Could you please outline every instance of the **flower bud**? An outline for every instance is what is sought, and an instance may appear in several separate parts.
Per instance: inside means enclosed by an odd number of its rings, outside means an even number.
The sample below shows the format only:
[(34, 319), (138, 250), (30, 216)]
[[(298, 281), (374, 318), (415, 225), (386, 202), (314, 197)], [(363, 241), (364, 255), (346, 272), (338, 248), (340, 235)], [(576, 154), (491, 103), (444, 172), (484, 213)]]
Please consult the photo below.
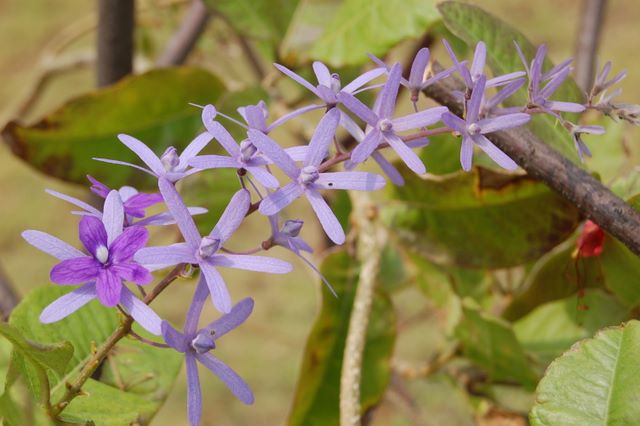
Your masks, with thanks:
[(166, 171), (169, 172), (173, 171), (178, 166), (179, 162), (179, 157), (176, 150), (173, 146), (169, 146), (165, 151), (161, 158), (161, 161)]
[(206, 353), (216, 348), (215, 342), (213, 338), (212, 333), (201, 329), (191, 342), (191, 346), (197, 353), (202, 354)]
[(281, 228), (280, 232), (290, 237), (297, 237), (301, 230), (304, 222), (301, 220), (286, 220)]
[(301, 184), (309, 184), (315, 182), (319, 176), (319, 172), (316, 166), (305, 166), (301, 171), (299, 179)]
[(220, 240), (209, 237), (203, 237), (199, 246), (198, 253), (201, 258), (206, 258), (212, 256), (216, 252), (217, 252), (220, 247)]

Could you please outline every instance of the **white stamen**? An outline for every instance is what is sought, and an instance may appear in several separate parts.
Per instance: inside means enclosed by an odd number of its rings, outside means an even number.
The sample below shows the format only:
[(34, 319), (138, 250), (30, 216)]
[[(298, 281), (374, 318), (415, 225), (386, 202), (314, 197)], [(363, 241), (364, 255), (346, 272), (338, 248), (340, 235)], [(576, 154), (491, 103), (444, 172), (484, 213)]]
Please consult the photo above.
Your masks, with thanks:
[(104, 264), (106, 263), (109, 257), (109, 253), (108, 248), (103, 245), (101, 245), (97, 247), (95, 256), (98, 261)]

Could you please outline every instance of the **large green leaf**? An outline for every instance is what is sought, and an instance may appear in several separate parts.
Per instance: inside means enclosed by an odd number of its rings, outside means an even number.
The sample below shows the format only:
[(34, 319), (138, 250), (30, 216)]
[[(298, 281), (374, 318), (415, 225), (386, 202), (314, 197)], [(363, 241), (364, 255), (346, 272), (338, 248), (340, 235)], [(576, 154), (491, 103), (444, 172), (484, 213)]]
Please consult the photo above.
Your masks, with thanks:
[(517, 321), (513, 326), (517, 338), (528, 352), (536, 354), (544, 365), (560, 355), (578, 340), (593, 335), (597, 330), (606, 326), (617, 325), (628, 317), (628, 310), (623, 306), (612, 296), (600, 290), (595, 289), (586, 291), (584, 297), (579, 298), (574, 296), (547, 303), (538, 307), (526, 316)]
[[(166, 397), (182, 363), (182, 356), (174, 351), (152, 347), (130, 339), (125, 339), (119, 343), (107, 362), (103, 364), (85, 386), (88, 395), (79, 397), (63, 411), (65, 419), (93, 421), (99, 424), (125, 424), (137, 419), (150, 419), (159, 408)], [(52, 324), (41, 324), (38, 319), (42, 309), (54, 300), (69, 291), (69, 287), (55, 286), (46, 286), (37, 289), (27, 295), (11, 314), (11, 323), (29, 339), (43, 343), (69, 341), (74, 347), (73, 357), (62, 377), (50, 377), (53, 400), (61, 396), (65, 389), (65, 382), (72, 381), (90, 357), (92, 345), (100, 345), (109, 337), (119, 324), (117, 311), (103, 306), (95, 300), (65, 319)], [(118, 409), (114, 410), (112, 401), (118, 401)], [(136, 327), (138, 334), (146, 334)]]
[(533, 426), (636, 425), (640, 416), (640, 405), (638, 401), (638, 391), (640, 387), (640, 322), (633, 320), (623, 326), (606, 329), (598, 333), (594, 338), (579, 342), (563, 355), (552, 363), (537, 388), (537, 401), (529, 416)]
[(619, 240), (607, 235), (603, 247), (603, 251), (601, 257), (602, 273), (604, 277), (604, 283), (618, 298), (622, 303), (629, 307), (634, 307), (640, 304), (640, 258), (632, 252), (623, 244)]
[(391, 231), (411, 250), (437, 263), (476, 268), (501, 268), (519, 265), (537, 258), (568, 237), (578, 224), (579, 216), (577, 210), (569, 203), (540, 183), (525, 176), (519, 176), (477, 168), (470, 173), (460, 172), (440, 177), (427, 175), (423, 177), (410, 173), (403, 168), (406, 186), (391, 188), (391, 200), (384, 210), (385, 219)]
[[(522, 70), (522, 64), (513, 43), (515, 40), (521, 48), (526, 58), (530, 59), (534, 56), (536, 49), (519, 31), (478, 7), (458, 2), (448, 1), (437, 5), (445, 24), (453, 34), (465, 41), (468, 45), (473, 46), (480, 41), (484, 41), (487, 47), (487, 61), (493, 72), (497, 75)], [(575, 163), (581, 164), (571, 138), (567, 131), (561, 126), (557, 124), (555, 119), (545, 114), (539, 114), (534, 117), (529, 125), (531, 129), (540, 138)], [(577, 102), (582, 102), (583, 96), (581, 91), (572, 79), (568, 78), (554, 95), (554, 99)], [(526, 101), (526, 90), (522, 89), (506, 102), (511, 105), (524, 105)], [(547, 70), (552, 67), (552, 61), (546, 60), (544, 65)]]
[(378, 55), (384, 54), (388, 49), (404, 39), (419, 36), (427, 31), (430, 25), (439, 19), (438, 13), (433, 0), (345, 0), (332, 21), (328, 24), (324, 33), (313, 46), (311, 52), (312, 57), (329, 63), (334, 66), (354, 65), (361, 64), (367, 61), (367, 53)]
[(510, 325), (498, 318), (493, 317), (481, 311), (468, 300), (463, 301), (462, 312), (462, 318), (456, 330), (456, 335), (460, 340), (465, 356), (484, 369), (492, 380), (515, 380), (528, 387), (533, 387), (537, 381), (537, 377), (530, 364), (522, 347), (518, 341)]
[(92, 160), (95, 156), (142, 164), (137, 156), (117, 140), (118, 133), (127, 133), (145, 142), (157, 155), (161, 155), (168, 146), (175, 146), (179, 151), (191, 141), (202, 127), (199, 108), (188, 105), (188, 103), (205, 104), (214, 103), (223, 91), (222, 83), (207, 71), (191, 68), (173, 68), (152, 71), (126, 78), (117, 84), (73, 99), (35, 124), (27, 127), (12, 120), (2, 131), (3, 138), (15, 154), (40, 171), (57, 178), (82, 184), (86, 183), (85, 175), (90, 174), (112, 187), (133, 183), (150, 185), (153, 181), (146, 174), (129, 167), (109, 165)]
[[(337, 298), (323, 291), (323, 302), (321, 311), (308, 338), (295, 396), (287, 424), (291, 426), (296, 425), (312, 426), (339, 424), (339, 404), (340, 380), (344, 348), (358, 277), (358, 265), (343, 249), (332, 253), (322, 262), (321, 271), (337, 292)], [(381, 292), (377, 292), (374, 298), (363, 358), (361, 386), (361, 404), (363, 412), (369, 409), (380, 401), (389, 382), (391, 373), (390, 362), (396, 334), (394, 309), (389, 298)]]

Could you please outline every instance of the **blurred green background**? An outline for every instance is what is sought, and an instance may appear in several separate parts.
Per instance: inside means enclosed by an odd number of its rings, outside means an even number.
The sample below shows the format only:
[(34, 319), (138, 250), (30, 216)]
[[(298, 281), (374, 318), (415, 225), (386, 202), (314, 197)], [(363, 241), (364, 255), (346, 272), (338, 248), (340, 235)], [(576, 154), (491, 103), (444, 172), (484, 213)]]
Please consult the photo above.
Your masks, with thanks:
[[(255, 273), (223, 273), (235, 300), (251, 295), (256, 301), (256, 309), (246, 324), (220, 342), (216, 354), (238, 371), (252, 385), (257, 402), (248, 408), (237, 401), (214, 376), (202, 374), (204, 404), (203, 425), (278, 425), (286, 419), (298, 374), (306, 337), (321, 302), (319, 280), (300, 262), (281, 249), (278, 254), (295, 264), (295, 272), (285, 276), (266, 276)], [(5, 123), (14, 117), (29, 95), (40, 72), (51, 63), (47, 54), (53, 42), (70, 39), (68, 50), (74, 58), (89, 57), (93, 51), (95, 25), (94, 2), (81, 0), (0, 0), (0, 122)], [(36, 172), (17, 158), (3, 144), (0, 159), (0, 264), (21, 295), (46, 282), (52, 259), (29, 246), (20, 238), (23, 229), (39, 229), (71, 242), (77, 240), (76, 220), (70, 215), (68, 205), (43, 193), (45, 187), (82, 197), (88, 196), (83, 188), (63, 183)], [(535, 44), (547, 42), (552, 60), (559, 61), (572, 54), (580, 2), (576, 0), (494, 0), (474, 2), (518, 28)], [(445, 379), (427, 384), (411, 384), (420, 400), (408, 401), (403, 397), (402, 386), (392, 386), (375, 416), (375, 425), (474, 425), (473, 415), (465, 409)], [(623, 84), (624, 91), (619, 100), (636, 104), (640, 98), (640, 74), (632, 72), (638, 69), (638, 23), (640, 19), (640, 3), (635, 0), (614, 0), (609, 2), (600, 48), (600, 61), (612, 60), (615, 72), (622, 69), (632, 70)], [(396, 359), (422, 361), (444, 344), (444, 337), (429, 327), (429, 321), (413, 321), (417, 318), (435, 318), (438, 314), (413, 286), (395, 294), (401, 334), (396, 346)], [(223, 77), (230, 88), (242, 88), (251, 77), (235, 40), (223, 23), (213, 20), (189, 62), (206, 67)], [(184, 1), (138, 1), (136, 42), (141, 54), (136, 57), (136, 73), (153, 66), (150, 60), (175, 29), (184, 10)], [(70, 98), (93, 89), (95, 72), (89, 67), (65, 73), (48, 86), (41, 99), (25, 118), (32, 121)], [(159, 313), (176, 324), (181, 323), (193, 289), (193, 282), (184, 281), (172, 286), (154, 305)], [(169, 399), (153, 421), (158, 425), (186, 425), (186, 400), (185, 381), (182, 372)], [(237, 247), (243, 247), (242, 239), (266, 234), (264, 220), (252, 216), (233, 240)], [(304, 236), (321, 235), (316, 221), (307, 210), (299, 209), (299, 215), (306, 220)], [(174, 235), (172, 229), (154, 232), (152, 243), (168, 242)], [(632, 145), (639, 133), (628, 130), (620, 142)], [(313, 243), (316, 250), (315, 262), (321, 258), (324, 242), (318, 237)], [(434, 54), (438, 59), (444, 56), (439, 45)], [(215, 315), (209, 308), (205, 316), (212, 319)]]

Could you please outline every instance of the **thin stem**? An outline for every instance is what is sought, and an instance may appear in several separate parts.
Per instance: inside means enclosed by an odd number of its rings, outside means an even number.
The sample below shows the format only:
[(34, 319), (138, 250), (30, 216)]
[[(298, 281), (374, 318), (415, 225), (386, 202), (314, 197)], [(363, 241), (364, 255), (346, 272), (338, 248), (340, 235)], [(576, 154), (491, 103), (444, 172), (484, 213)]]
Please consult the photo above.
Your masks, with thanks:
[(340, 426), (359, 426), (361, 422), (360, 391), (362, 360), (373, 299), (375, 286), (380, 268), (380, 261), (386, 238), (384, 230), (377, 220), (378, 214), (375, 206), (367, 193), (353, 191), (349, 193), (353, 204), (353, 216), (355, 224), (358, 228), (358, 258), (361, 264), (359, 278), (350, 319), (348, 332), (346, 340), (342, 366), (340, 390)]
[(138, 334), (134, 331), (130, 329), (129, 334), (129, 335), (137, 340), (149, 345), (160, 348), (170, 348), (170, 346), (166, 344), (160, 343), (146, 338)]
[(192, 0), (190, 5), (178, 29), (166, 46), (156, 63), (158, 67), (168, 67), (183, 64), (196, 45), (198, 40), (206, 29), (211, 14), (201, 0)]
[(577, 32), (575, 54), (575, 79), (579, 86), (586, 92), (593, 82), (595, 74), (596, 56), (605, 13), (606, 0), (583, 0), (582, 5), (582, 12)]
[[(50, 417), (54, 418), (58, 416), (74, 398), (81, 393), (81, 389), (85, 382), (92, 376), (95, 371), (119, 341), (130, 333), (133, 322), (133, 318), (128, 315), (124, 315), (120, 325), (96, 351), (83, 367), (73, 383), (67, 383), (65, 394), (60, 399), (52, 408), (49, 412)], [(170, 271), (148, 294), (143, 301), (148, 305), (174, 281), (182, 274), (185, 264), (179, 264)]]
[(264, 249), (261, 244), (261, 246), (249, 250), (243, 251), (234, 251), (224, 248), (226, 247), (221, 247), (220, 250), (224, 252), (229, 254), (240, 255), (249, 255), (257, 253), (263, 251)]

